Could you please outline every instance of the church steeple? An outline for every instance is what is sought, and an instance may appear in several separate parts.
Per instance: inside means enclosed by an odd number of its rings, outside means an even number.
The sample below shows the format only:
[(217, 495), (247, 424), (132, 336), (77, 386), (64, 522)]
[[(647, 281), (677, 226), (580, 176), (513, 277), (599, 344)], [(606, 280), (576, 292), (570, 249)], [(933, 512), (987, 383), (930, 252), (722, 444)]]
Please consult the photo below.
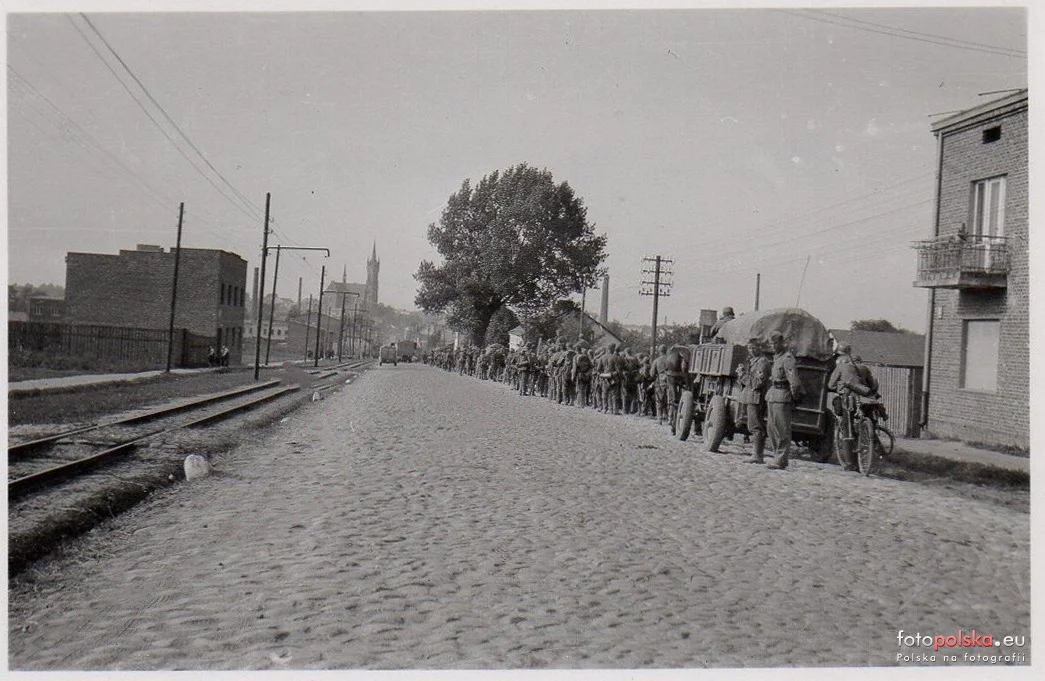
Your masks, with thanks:
[(380, 264), (376, 252), (376, 239), (373, 244), (372, 254), (367, 263), (366, 302), (370, 305), (376, 305), (378, 301), (378, 280)]

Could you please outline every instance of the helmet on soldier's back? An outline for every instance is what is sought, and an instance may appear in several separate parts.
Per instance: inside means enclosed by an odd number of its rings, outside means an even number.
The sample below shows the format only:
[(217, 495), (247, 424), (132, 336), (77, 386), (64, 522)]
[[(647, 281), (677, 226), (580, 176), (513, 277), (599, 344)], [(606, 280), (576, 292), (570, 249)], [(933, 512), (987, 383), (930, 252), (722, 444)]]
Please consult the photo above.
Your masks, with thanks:
[(727, 306), (722, 309), (722, 316), (725, 317), (730, 317), (734, 316), (734, 311), (732, 307)]

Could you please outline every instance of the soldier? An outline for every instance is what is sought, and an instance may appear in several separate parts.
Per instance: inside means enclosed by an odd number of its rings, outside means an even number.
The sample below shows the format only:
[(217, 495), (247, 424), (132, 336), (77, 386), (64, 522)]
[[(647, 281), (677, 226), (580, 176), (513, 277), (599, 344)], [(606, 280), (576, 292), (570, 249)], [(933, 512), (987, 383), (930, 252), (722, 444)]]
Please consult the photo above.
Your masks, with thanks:
[(854, 435), (852, 431), (852, 421), (848, 414), (856, 411), (859, 406), (859, 398), (877, 396), (879, 387), (869, 368), (859, 363), (852, 357), (850, 344), (843, 342), (836, 346), (836, 365), (828, 381), (827, 390), (838, 393), (838, 401), (835, 405), (835, 414), (839, 417), (837, 426), (841, 433), (839, 457), (845, 471), (857, 471), (858, 467), (853, 455)]
[(534, 359), (531, 352), (531, 345), (527, 344), (520, 352), (516, 360), (515, 366), (518, 377), (518, 382), (519, 394), (524, 396), (532, 394), (532, 386), (533, 376), (532, 372)]
[(747, 342), (748, 358), (746, 364), (741, 366), (744, 370), (738, 380), (742, 387), (738, 402), (745, 406), (747, 429), (753, 441), (754, 454), (744, 462), (749, 463), (760, 464), (764, 462), (764, 450), (766, 439), (766, 407), (765, 396), (769, 385), (771, 364), (758, 337), (753, 337)]
[(618, 393), (619, 376), (617, 374), (617, 344), (610, 344), (605, 353), (598, 360), (597, 369), (599, 374), (601, 391), (601, 412), (619, 414)]
[(650, 360), (649, 356), (645, 352), (638, 354), (638, 369), (635, 373), (635, 397), (638, 401), (638, 415), (645, 416), (649, 416), (649, 391), (650, 369)]
[(770, 386), (766, 394), (768, 431), (768, 439), (775, 458), (773, 462), (767, 464), (767, 468), (782, 470), (787, 468), (791, 439), (794, 404), (800, 399), (803, 393), (798, 377), (795, 357), (785, 345), (783, 334), (778, 331), (773, 331), (769, 339), (774, 355), (770, 373)]
[(718, 334), (724, 324), (735, 319), (733, 308), (727, 306), (722, 309), (721, 315), (714, 325), (711, 327), (710, 334), (713, 342), (725, 342), (724, 339), (718, 337)]
[(572, 376), (576, 393), (575, 404), (583, 408), (588, 407), (589, 395), (591, 386), (593, 363), (590, 352), (585, 350), (579, 341), (576, 346), (577, 352), (572, 365)]
[(659, 346), (659, 356), (651, 362), (650, 377), (654, 385), (656, 415), (659, 424), (663, 424), (666, 412), (667, 398), (667, 354), (668, 346), (663, 344)]
[(574, 385), (573, 364), (577, 354), (577, 350), (564, 343), (560, 374), (560, 387), (559, 385), (560, 398), (559, 402), (569, 405), (574, 403), (575, 393)]

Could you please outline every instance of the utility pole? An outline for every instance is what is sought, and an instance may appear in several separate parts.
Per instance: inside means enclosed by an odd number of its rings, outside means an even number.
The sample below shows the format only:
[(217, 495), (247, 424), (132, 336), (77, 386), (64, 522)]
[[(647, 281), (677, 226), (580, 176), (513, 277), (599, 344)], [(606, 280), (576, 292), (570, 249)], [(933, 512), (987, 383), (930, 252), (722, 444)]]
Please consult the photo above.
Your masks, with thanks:
[(318, 368), (322, 319), (322, 309), (323, 291), (325, 284), (325, 265), (323, 265), (321, 271), (321, 283), (318, 302), (317, 319), (317, 332), (315, 346), (314, 367)]
[(358, 306), (359, 302), (358, 297), (354, 303), (352, 317), (350, 339), (350, 354), (354, 359), (356, 352), (357, 322)]
[(257, 381), (259, 377), (260, 365), (260, 350), (262, 326), (262, 321), (264, 297), (264, 285), (266, 261), (268, 249), (267, 241), (268, 243), (270, 212), (270, 193), (266, 193), (265, 214), (265, 221), (263, 235), (262, 262), (261, 266), (260, 289), (257, 302), (258, 308), (257, 330), (253, 379)]
[[(640, 295), (653, 295), (653, 306), (651, 336), (651, 356), (656, 358), (657, 336), (657, 321), (659, 298), (670, 296), (670, 290), (673, 284), (670, 278), (674, 273), (669, 267), (674, 261), (658, 255), (643, 258), (644, 265), (642, 272), (644, 276), (653, 275), (653, 281), (644, 278), (641, 283)], [(652, 270), (648, 266), (649, 262), (653, 264)]]
[(170, 318), (169, 324), (168, 343), (166, 367), (166, 374), (171, 372), (176, 303), (179, 272), (180, 253), (184, 208), (184, 201), (179, 206), (179, 213), (175, 253)]
[(307, 353), (309, 345), (310, 335), (311, 313), (312, 304), (312, 300), (313, 296), (310, 293), (309, 300), (308, 311), (306, 321), (306, 334), (304, 346), (304, 350), (305, 356), (304, 358), (307, 362)]
[(360, 294), (358, 292), (348, 291), (339, 291), (337, 292), (341, 297), (341, 308), (339, 332), (338, 345), (338, 361), (340, 362), (342, 358), (344, 328), (345, 308), (345, 295), (353, 295), (357, 297), (357, 301)]
[[(274, 315), (274, 307), (276, 299), (276, 287), (278, 279), (279, 265), (279, 257), (281, 250), (306, 250), (311, 251), (315, 250), (324, 251), (328, 259), (330, 255), (329, 249), (322, 247), (284, 247), (278, 245), (275, 246), (277, 255), (274, 276), (271, 306), (270, 310), (269, 331), (266, 343), (266, 365), (268, 365)], [(300, 279), (299, 277), (299, 303), (300, 301)]]
[(268, 333), (266, 341), (265, 364), (268, 365), (270, 356), (270, 349), (274, 318), (274, 308), (276, 300), (276, 285), (278, 278), (279, 266), (280, 260), (281, 248), (278, 244), (276, 247), (276, 258), (274, 270), (274, 277), (272, 294), (272, 298), (270, 306), (270, 315), (268, 329)]
[(754, 310), (757, 311), (759, 310), (760, 298), (760, 273), (756, 273), (756, 282), (755, 297)]
[(578, 341), (583, 340), (584, 321), (586, 301), (586, 286), (582, 291), (582, 300), (581, 311), (579, 319), (578, 337)]

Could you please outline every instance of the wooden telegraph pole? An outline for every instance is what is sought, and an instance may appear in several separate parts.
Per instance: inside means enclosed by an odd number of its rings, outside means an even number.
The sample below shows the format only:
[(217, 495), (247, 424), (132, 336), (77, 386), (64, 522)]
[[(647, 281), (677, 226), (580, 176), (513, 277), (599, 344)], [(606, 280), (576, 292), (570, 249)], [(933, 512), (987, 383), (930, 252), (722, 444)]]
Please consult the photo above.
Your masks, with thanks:
[(639, 295), (653, 295), (653, 309), (651, 331), (651, 357), (657, 357), (657, 322), (659, 297), (669, 297), (672, 284), (670, 278), (674, 272), (666, 267), (672, 264), (673, 260), (664, 258), (659, 255), (651, 257), (643, 257), (643, 263), (653, 263), (653, 268), (644, 267), (642, 271), (643, 275), (653, 274), (653, 281), (642, 279)]
[(258, 308), (257, 330), (253, 379), (257, 381), (259, 377), (260, 365), (260, 352), (262, 325), (262, 319), (264, 303), (264, 289), (266, 260), (268, 248), (267, 244), (269, 232), (270, 200), (271, 193), (266, 193), (265, 214), (265, 222), (264, 226), (262, 256), (260, 279), (260, 287), (257, 304)]
[(317, 317), (317, 332), (315, 346), (314, 367), (318, 367), (320, 346), (322, 318), (322, 310), (323, 290), (325, 286), (325, 265), (323, 265), (321, 271), (321, 283), (318, 302)]
[(179, 213), (175, 253), (170, 318), (169, 324), (168, 343), (166, 366), (166, 373), (170, 373), (172, 364), (175, 316), (179, 273), (180, 251), (182, 232), (184, 208), (184, 201), (179, 206)]

